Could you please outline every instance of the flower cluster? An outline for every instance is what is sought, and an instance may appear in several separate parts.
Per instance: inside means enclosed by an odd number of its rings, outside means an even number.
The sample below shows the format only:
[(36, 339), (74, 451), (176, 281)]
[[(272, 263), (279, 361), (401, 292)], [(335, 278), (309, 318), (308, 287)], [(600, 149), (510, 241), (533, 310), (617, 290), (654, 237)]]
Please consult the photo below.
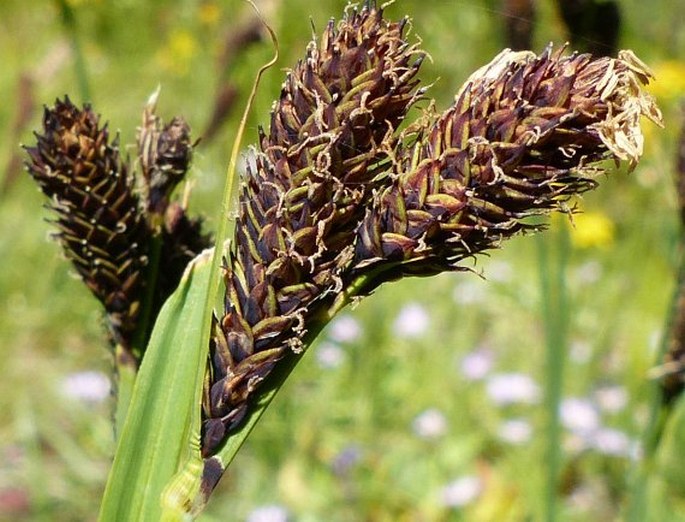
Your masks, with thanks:
[(210, 455), (248, 412), (248, 401), (263, 380), (286, 354), (302, 351), (304, 337), (317, 312), (325, 308), (344, 289), (341, 275), (354, 257), (353, 243), (357, 228), (380, 177), (385, 176), (396, 129), (419, 94), (415, 77), (424, 55), (402, 38), (407, 20), (392, 24), (383, 20), (381, 10), (366, 7), (360, 11), (352, 10), (337, 27), (331, 22), (323, 33), (320, 46), (310, 44), (305, 58), (289, 73), (272, 113), (270, 129), (261, 133), (261, 149), (242, 184), (234, 247), (225, 268), (226, 298), (224, 315), (217, 320), (211, 352), (211, 384), (203, 408), (205, 418), (203, 452)]
[[(409, 111), (425, 94), (417, 75), (426, 54), (406, 38), (408, 19), (392, 22), (383, 19), (383, 10), (370, 1), (360, 8), (350, 7), (338, 25), (331, 21), (300, 62), (288, 73), (266, 129), (260, 129), (258, 147), (241, 183), (234, 237), (221, 272), (226, 291), (223, 307), (214, 318), (202, 404), (201, 452), (205, 459), (202, 495), (212, 490), (224, 467), (214, 456), (245, 418), (278, 368), (288, 368), (338, 310), (386, 282), (408, 276), (426, 276), (463, 269), (464, 259), (499, 245), (503, 239), (545, 227), (538, 218), (553, 211), (572, 212), (569, 198), (596, 187), (596, 175), (604, 171), (601, 160), (625, 161), (633, 168), (642, 153), (641, 116), (660, 122), (661, 116), (651, 97), (642, 91), (652, 75), (630, 51), (621, 51), (616, 59), (547, 49), (541, 54), (505, 51), (471, 76), (457, 94), (453, 105), (440, 114), (431, 105), (415, 123), (402, 126)], [(52, 202), (64, 251), (95, 296), (104, 304), (114, 340), (135, 363), (141, 359), (145, 340), (135, 347), (133, 339), (175, 288), (188, 261), (209, 244), (199, 221), (188, 218), (184, 207), (172, 201), (172, 192), (187, 173), (193, 147), (188, 124), (176, 117), (167, 126), (155, 115), (156, 94), (146, 107), (138, 137), (139, 182), (89, 105), (80, 110), (67, 99), (44, 111), (43, 132), (29, 151), (28, 170)], [(407, 337), (420, 335), (431, 325), (421, 306), (406, 307), (394, 333)], [(429, 410), (415, 420), (414, 429), (423, 437), (439, 437), (447, 428), (441, 412)], [(445, 494), (447, 504), (459, 505), (459, 497), (478, 495), (478, 483), (455, 484)], [(511, 439), (526, 438), (525, 425), (510, 425)], [(533, 383), (520, 399), (536, 402), (539, 394)], [(496, 380), (488, 380), (491, 396), (499, 397)], [(484, 376), (482, 368), (471, 371), (474, 379)], [(486, 353), (482, 361), (470, 361), (488, 367)]]
[[(119, 156), (118, 137), (111, 141), (107, 125), (100, 125), (100, 118), (89, 105), (79, 108), (67, 98), (44, 110), (42, 134), (36, 133), (37, 144), (26, 148), (29, 158), (27, 170), (50, 201), (58, 231), (55, 236), (80, 277), (105, 308), (112, 340), (117, 347), (118, 362), (139, 363), (145, 343), (133, 347), (143, 308), (150, 307), (153, 316), (178, 283), (186, 264), (209, 244), (209, 238), (200, 232), (200, 221), (189, 218), (179, 204), (169, 202), (170, 191), (187, 173), (192, 151), (188, 125), (177, 117), (166, 128), (154, 115), (154, 104), (146, 108), (147, 125), (142, 126), (139, 148), (139, 162), (143, 169), (145, 184), (140, 190), (137, 186), (134, 173), (128, 163)], [(150, 289), (150, 274), (160, 273), (159, 284)], [(155, 245), (159, 245), (162, 255), (155, 255)]]
[(385, 22), (380, 8), (368, 6), (350, 10), (337, 27), (329, 23), (318, 46), (312, 42), (304, 59), (288, 75), (272, 113), (270, 128), (261, 132), (260, 149), (242, 184), (235, 240), (224, 269), (226, 288), (225, 313), (215, 321), (208, 382), (204, 393), (202, 453), (212, 456), (248, 413), (274, 368), (302, 352), (309, 338), (341, 303), (367, 294), (382, 283), (402, 277), (461, 269), (461, 261), (520, 232), (542, 227), (529, 218), (555, 210), (568, 211), (568, 198), (595, 187), (599, 160), (625, 160), (633, 167), (642, 153), (641, 115), (660, 123), (660, 112), (642, 88), (650, 79), (648, 70), (631, 52), (623, 51), (616, 60), (547, 49), (543, 54), (505, 51), (469, 78), (452, 107), (440, 115), (429, 111), (417, 122), (398, 132), (398, 126), (415, 100), (424, 95), (415, 77), (424, 54), (404, 39), (405, 22)]

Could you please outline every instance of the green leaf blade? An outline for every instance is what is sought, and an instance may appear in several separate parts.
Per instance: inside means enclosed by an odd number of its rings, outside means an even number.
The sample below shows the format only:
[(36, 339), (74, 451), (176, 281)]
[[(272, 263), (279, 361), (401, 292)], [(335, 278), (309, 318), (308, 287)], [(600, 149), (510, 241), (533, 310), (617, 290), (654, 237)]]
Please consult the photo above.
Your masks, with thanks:
[(159, 520), (162, 512), (161, 494), (187, 456), (190, 443), (199, 436), (200, 422), (199, 415), (200, 399), (207, 347), (202, 342), (205, 326), (203, 319), (206, 298), (211, 279), (211, 252), (207, 251), (190, 264), (178, 288), (165, 304), (155, 325), (133, 392), (132, 400), (119, 442), (102, 503), (99, 518), (102, 522), (126, 520), (131, 521)]

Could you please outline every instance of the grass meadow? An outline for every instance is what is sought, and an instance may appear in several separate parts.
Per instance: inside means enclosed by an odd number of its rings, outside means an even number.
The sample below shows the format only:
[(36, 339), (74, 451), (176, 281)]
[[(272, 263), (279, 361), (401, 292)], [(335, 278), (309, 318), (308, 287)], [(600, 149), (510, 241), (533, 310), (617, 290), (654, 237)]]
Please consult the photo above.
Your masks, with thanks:
[[(200, 521), (501, 521), (558, 520), (685, 520), (685, 464), (676, 433), (654, 457), (645, 436), (658, 420), (653, 406), (655, 385), (647, 376), (657, 362), (681, 258), (679, 217), (673, 180), (685, 89), (685, 26), (678, 17), (685, 9), (685, 0), (623, 1), (620, 47), (631, 49), (655, 70), (657, 81), (651, 88), (664, 114), (665, 130), (645, 122), (646, 145), (643, 160), (632, 174), (622, 169), (601, 180), (599, 188), (576, 201), (582, 212), (573, 221), (556, 215), (544, 235), (517, 238), (467, 265), (465, 272), (388, 284), (334, 320), (309, 350), (227, 472)], [(87, 98), (127, 145), (133, 142), (146, 98), (161, 85), (158, 113), (166, 119), (183, 114), (199, 138), (209, 124), (218, 87), (231, 83), (238, 93), (233, 109), (214, 138), (198, 144), (191, 174), (190, 208), (214, 228), (234, 130), (257, 67), (273, 53), (267, 39), (243, 47), (225, 68), (221, 58), (225, 43), (249, 18), (249, 7), (239, 0), (95, 0), (37, 1), (1, 0), (0, 11), (0, 164), (4, 169), (0, 213), (0, 520), (35, 521), (95, 520), (113, 452), (110, 387), (111, 363), (104, 339), (104, 323), (96, 302), (77, 280), (49, 236), (43, 197), (26, 174), (11, 167), (12, 159), (40, 125), (42, 106), (67, 93), (77, 104)], [(497, 1), (398, 0), (385, 11), (390, 19), (409, 15), (431, 58), (420, 74), (440, 108), (447, 107), (465, 78), (504, 47), (506, 16)], [(246, 143), (254, 143), (287, 70), (301, 56), (312, 34), (320, 32), (330, 17), (341, 17), (346, 1), (256, 0), (278, 35), (282, 55), (277, 66), (266, 73), (248, 124)], [(533, 50), (540, 52), (550, 40), (558, 46), (570, 38), (551, 0), (538, 1)], [(558, 425), (549, 421), (558, 410)]]

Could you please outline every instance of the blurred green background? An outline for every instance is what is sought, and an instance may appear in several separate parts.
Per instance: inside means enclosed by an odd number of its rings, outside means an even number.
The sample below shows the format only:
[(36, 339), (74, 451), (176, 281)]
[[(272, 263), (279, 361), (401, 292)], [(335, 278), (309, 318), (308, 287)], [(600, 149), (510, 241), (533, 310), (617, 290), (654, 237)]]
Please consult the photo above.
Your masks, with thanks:
[[(623, 170), (602, 180), (600, 188), (577, 202), (582, 211), (572, 228), (565, 218), (553, 219), (549, 232), (537, 238), (517, 238), (468, 267), (486, 277), (465, 273), (392, 283), (334, 321), (304, 358), (223, 479), (202, 520), (297, 521), (349, 521), (536, 520), (542, 512), (546, 449), (543, 389), (546, 365), (541, 260), (546, 254), (564, 275), (568, 294), (567, 345), (558, 347), (565, 364), (561, 409), (563, 460), (560, 496), (562, 520), (612, 520), (623, 516), (632, 471), (641, 455), (640, 437), (649, 419), (647, 371), (654, 365), (677, 272), (679, 227), (673, 183), (677, 139), (682, 120), (679, 102), (685, 91), (685, 0), (621, 1), (620, 48), (630, 48), (654, 69), (658, 81), (650, 88), (664, 112), (665, 130), (645, 122), (645, 158), (632, 174)], [(63, 24), (64, 5), (56, 1), (1, 0), (0, 13), (0, 167), (4, 168), (0, 201), (0, 493), (0, 520), (95, 520), (113, 449), (109, 387), (111, 367), (100, 310), (48, 236), (44, 199), (27, 175), (15, 167), (20, 143), (32, 143), (32, 130), (40, 127), (41, 107), (68, 93), (78, 104), (85, 100), (75, 67), (74, 41), (80, 45), (92, 103), (113, 131), (120, 130), (122, 144), (132, 144), (146, 98), (160, 85), (159, 115), (184, 115), (200, 138), (214, 115), (216, 94), (229, 84), (237, 95), (223, 127), (197, 147), (191, 178), (190, 207), (213, 229), (234, 130), (257, 67), (273, 53), (267, 40), (242, 45), (227, 57), (225, 48), (251, 21), (245, 2), (224, 0), (69, 0), (65, 5), (75, 25)], [(511, 19), (499, 1), (399, 0), (386, 9), (388, 18), (413, 17), (413, 29), (432, 58), (421, 71), (439, 107), (446, 107), (466, 77), (507, 45), (504, 28)], [(268, 125), (270, 104), (278, 95), (285, 70), (300, 58), (313, 32), (319, 34), (330, 17), (341, 18), (345, 1), (256, 0), (278, 35), (282, 54), (278, 66), (266, 73), (249, 121), (246, 143), (256, 142), (257, 125)], [(570, 38), (553, 1), (537, 1), (532, 47), (539, 53), (549, 41), (559, 45)], [(685, 514), (682, 491), (659, 482), (652, 488), (654, 521)]]

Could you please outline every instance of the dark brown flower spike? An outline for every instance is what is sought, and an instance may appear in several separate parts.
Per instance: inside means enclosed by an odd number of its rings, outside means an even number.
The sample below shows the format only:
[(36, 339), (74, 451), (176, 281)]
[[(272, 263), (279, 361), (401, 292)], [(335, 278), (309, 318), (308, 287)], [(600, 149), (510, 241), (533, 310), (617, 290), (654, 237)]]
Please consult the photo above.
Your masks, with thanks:
[[(402, 25), (378, 22), (380, 11), (366, 8), (345, 18), (336, 32), (329, 26), (320, 51), (310, 47), (308, 59), (291, 73), (272, 117), (271, 132), (262, 137), (262, 149), (244, 182), (234, 247), (226, 267), (226, 314), (216, 322), (209, 381), (204, 400), (203, 455), (211, 455), (249, 411), (250, 400), (259, 395), (258, 388), (285, 355), (302, 351), (306, 332), (316, 328), (317, 315), (357, 281), (365, 281), (356, 294), (368, 293), (380, 283), (406, 275), (428, 275), (459, 268), (463, 258), (493, 247), (503, 239), (537, 226), (527, 218), (563, 208), (567, 198), (596, 186), (593, 175), (602, 170), (593, 164), (608, 157), (634, 164), (641, 153), (642, 139), (638, 123), (641, 114), (661, 121), (653, 101), (640, 90), (651, 76), (631, 52), (623, 52), (618, 59), (593, 60), (590, 56), (547, 51), (539, 57), (529, 52), (505, 52), (470, 78), (453, 107), (440, 116), (415, 124), (398, 140), (393, 130), (415, 96), (412, 68), (403, 65), (395, 76), (406, 93), (395, 103), (389, 101), (401, 91), (396, 85), (369, 84), (356, 88), (361, 78), (376, 77), (381, 63), (394, 64), (399, 60), (371, 62), (371, 57), (388, 57), (387, 49), (377, 44), (373, 51), (348, 42), (375, 42), (358, 34), (376, 35), (380, 26), (390, 35)], [(371, 110), (382, 103), (384, 121)], [(333, 68), (331, 64), (345, 63), (346, 56), (354, 57), (345, 67)], [(365, 70), (353, 69), (358, 63), (368, 63)], [(349, 92), (331, 88), (347, 85)], [(398, 48), (417, 53), (402, 43)], [(410, 58), (405, 50), (400, 64)], [(364, 125), (354, 124), (361, 114)]]
[[(185, 206), (170, 202), (171, 191), (186, 175), (192, 153), (189, 127), (181, 118), (175, 118), (166, 127), (154, 113), (154, 103), (147, 105), (144, 114), (144, 125), (139, 134), (139, 159), (145, 182), (143, 202), (139, 195), (134, 176), (127, 163), (120, 158), (118, 139), (110, 140), (107, 125), (100, 127), (99, 118), (87, 104), (81, 110), (67, 98), (56, 101), (55, 108), (45, 108), (42, 134), (36, 134), (37, 146), (25, 147), (30, 159), (26, 168), (51, 201), (50, 207), (57, 216), (56, 222), (59, 232), (55, 235), (81, 278), (104, 307), (119, 364), (138, 365), (154, 320), (163, 303), (176, 287), (188, 262), (211, 243), (211, 238), (201, 233), (201, 221), (187, 217)], [(140, 325), (146, 306), (149, 317), (148, 324)]]
[(386, 171), (397, 128), (420, 93), (415, 77), (424, 55), (413, 45), (406, 42), (403, 35), (407, 20), (396, 23), (384, 21), (381, 10), (367, 6), (360, 10), (351, 9), (337, 27), (331, 21), (322, 35), (320, 46), (310, 43), (305, 57), (286, 78), (281, 95), (273, 110), (269, 131), (261, 134), (261, 147), (242, 184), (235, 242), (225, 269), (226, 295), (225, 314), (217, 320), (211, 354), (211, 376), (203, 408), (205, 418), (203, 452), (209, 455), (242, 420), (259, 385), (285, 353), (300, 351), (310, 318), (323, 303), (331, 301), (343, 286), (339, 275), (352, 259), (355, 230), (373, 193), (374, 179)]
[[(66, 98), (57, 101), (54, 108), (45, 110), (43, 118), (43, 134), (36, 134), (37, 145), (25, 148), (31, 160), (27, 163), (28, 171), (51, 201), (50, 206), (57, 216), (55, 223), (59, 230), (55, 235), (81, 278), (105, 308), (113, 340), (129, 351), (140, 309), (145, 270), (148, 260), (147, 253), (149, 232), (134, 189), (134, 181), (126, 165), (119, 157), (118, 139), (110, 141), (108, 127), (99, 125), (99, 118), (87, 104), (81, 110)], [(129, 354), (135, 359), (140, 355)]]
[(175, 117), (166, 125), (155, 113), (159, 89), (151, 97), (143, 112), (143, 123), (138, 132), (138, 156), (147, 192), (146, 199), (149, 213), (162, 216), (169, 203), (169, 199), (174, 189), (184, 178), (188, 170), (192, 157), (192, 146), (189, 126), (183, 118)]
[(565, 210), (564, 202), (571, 196), (594, 188), (596, 174), (603, 171), (596, 163), (605, 159), (626, 160), (633, 167), (642, 152), (642, 136), (639, 125), (640, 116), (645, 115), (659, 123), (661, 117), (651, 97), (640, 91), (651, 75), (632, 53), (623, 51), (617, 59), (603, 58), (594, 60), (588, 55), (563, 56), (563, 49), (555, 52), (550, 48), (540, 56), (527, 52), (504, 52), (472, 76), (458, 95), (455, 104), (432, 123), (406, 137), (413, 145), (397, 149), (393, 183), (378, 192), (358, 231), (354, 267), (351, 276), (384, 266), (391, 272), (380, 275), (380, 281), (407, 275), (428, 275), (460, 268), (461, 261), (521, 231), (539, 228), (527, 218), (555, 210)]

